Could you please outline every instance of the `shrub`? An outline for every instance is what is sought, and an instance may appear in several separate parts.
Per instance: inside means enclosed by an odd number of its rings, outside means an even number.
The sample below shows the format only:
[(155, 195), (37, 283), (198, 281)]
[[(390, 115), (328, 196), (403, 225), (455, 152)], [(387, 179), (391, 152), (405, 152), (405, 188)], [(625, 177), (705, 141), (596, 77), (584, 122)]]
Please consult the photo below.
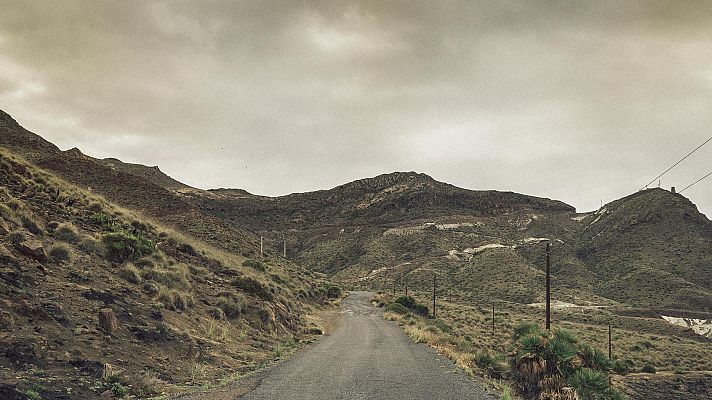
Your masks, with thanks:
[(655, 367), (649, 364), (645, 364), (647, 365), (644, 365), (641, 371), (644, 373), (650, 373), (654, 374), (657, 372)]
[(567, 382), (571, 387), (573, 387), (582, 399), (594, 399), (599, 398), (597, 394), (603, 393), (608, 389), (609, 385), (607, 375), (603, 372), (587, 368), (581, 368), (573, 373)]
[(410, 312), (408, 308), (399, 303), (391, 303), (387, 305), (386, 305), (384, 309), (387, 312), (391, 312), (402, 315), (408, 314)]
[(616, 360), (613, 364), (612, 368), (615, 373), (619, 374), (624, 375), (630, 372), (633, 368), (634, 364), (632, 360), (627, 359), (623, 361), (617, 360)]
[(217, 301), (217, 305), (228, 319), (238, 319), (241, 317), (242, 309), (242, 302), (237, 299), (228, 297), (220, 297)]
[(23, 212), (20, 216), (20, 220), (21, 220), (23, 226), (31, 233), (35, 235), (41, 235), (43, 232), (39, 225), (28, 215), (24, 213)]
[(491, 377), (499, 379), (505, 375), (507, 371), (508, 367), (505, 355), (499, 355), (495, 357), (491, 356), (490, 354), (485, 352), (486, 353), (479, 353), (474, 356), (473, 362)]
[(418, 303), (413, 297), (409, 296), (401, 296), (394, 301), (400, 304), (407, 308), (415, 314), (426, 317), (429, 315), (429, 311), (428, 307), (422, 304)]
[(56, 263), (69, 262), (71, 259), (71, 252), (70, 248), (66, 245), (62, 244), (56, 244), (49, 249), (49, 255)]
[(437, 327), (441, 332), (446, 333), (451, 333), (452, 331), (452, 327), (440, 319), (435, 319), (428, 321), (428, 324)]
[(56, 229), (60, 224), (59, 222), (55, 221), (49, 221), (45, 226), (46, 230), (49, 232), (54, 232)]
[(262, 272), (265, 272), (267, 268), (265, 264), (263, 262), (251, 259), (246, 259), (243, 263), (242, 265)]
[(26, 240), (26, 238), (25, 234), (19, 231), (14, 231), (9, 234), (8, 238), (10, 242), (14, 245), (17, 245), (22, 242)]
[(120, 269), (119, 274), (122, 278), (131, 283), (137, 284), (141, 283), (142, 279), (139, 273), (139, 271), (135, 266), (131, 265), (126, 265)]
[(177, 246), (177, 251), (193, 256), (197, 256), (198, 254), (192, 245), (185, 243), (184, 243)]
[(176, 290), (170, 289), (161, 288), (158, 294), (158, 298), (163, 304), (165, 308), (172, 310), (183, 310), (190, 307), (194, 304), (194, 299), (192, 295), (181, 292)]
[(87, 235), (86, 236), (82, 236), (77, 245), (79, 249), (87, 254), (100, 256), (104, 256), (104, 246), (97, 240), (91, 236)]
[(400, 304), (409, 309), (410, 309), (416, 304), (417, 304), (416, 300), (413, 297), (409, 296), (399, 296), (394, 302)]
[(242, 290), (252, 295), (263, 299), (268, 301), (273, 299), (273, 295), (264, 284), (254, 278), (245, 276), (235, 278), (232, 282), (232, 285), (237, 288)]
[(156, 282), (171, 288), (189, 288), (190, 284), (185, 275), (186, 274), (176, 271), (169, 271), (155, 268), (139, 271), (142, 279)]
[(327, 298), (332, 299), (336, 299), (340, 297), (342, 293), (342, 291), (340, 287), (332, 284), (333, 285), (327, 285), (326, 288), (326, 294)]
[(613, 367), (611, 361), (599, 350), (579, 341), (573, 333), (559, 328), (553, 332), (543, 331), (535, 324), (526, 324), (515, 328), (511, 366), (516, 389), (524, 398), (560, 398), (560, 394), (572, 390), (566, 384), (575, 389), (576, 393), (582, 400), (593, 399), (620, 399), (623, 395), (608, 386), (608, 370)]
[(70, 223), (62, 223), (57, 226), (54, 231), (54, 237), (62, 241), (73, 243), (77, 241), (79, 237), (76, 228)]
[(145, 255), (150, 255), (155, 249), (153, 242), (139, 234), (135, 234), (124, 231), (108, 233), (104, 235), (102, 240), (104, 244), (107, 258), (111, 261), (120, 262), (136, 259)]

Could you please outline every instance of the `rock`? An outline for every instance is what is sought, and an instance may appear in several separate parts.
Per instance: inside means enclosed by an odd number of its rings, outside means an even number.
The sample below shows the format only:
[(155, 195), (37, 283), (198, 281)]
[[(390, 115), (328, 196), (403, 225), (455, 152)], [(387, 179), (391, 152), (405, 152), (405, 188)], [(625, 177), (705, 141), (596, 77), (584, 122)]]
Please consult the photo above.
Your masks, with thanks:
[(104, 308), (99, 310), (99, 327), (105, 331), (110, 334), (118, 330), (119, 326), (118, 320), (115, 314), (112, 309), (108, 308)]
[(34, 259), (40, 262), (47, 262), (47, 256), (44, 249), (44, 245), (40, 241), (36, 240), (27, 240), (22, 242), (18, 246), (18, 250), (25, 255)]
[(16, 258), (15, 257), (4, 245), (0, 244), (0, 259), (6, 261), (12, 262), (16, 262)]

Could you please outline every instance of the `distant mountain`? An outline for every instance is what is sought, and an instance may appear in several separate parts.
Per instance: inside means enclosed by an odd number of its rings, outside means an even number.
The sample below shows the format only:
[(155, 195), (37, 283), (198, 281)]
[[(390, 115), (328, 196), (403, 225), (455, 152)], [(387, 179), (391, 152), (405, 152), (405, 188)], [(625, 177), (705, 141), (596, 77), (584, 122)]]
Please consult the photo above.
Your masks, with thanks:
[(643, 191), (613, 202), (593, 213), (577, 214), (574, 208), (560, 201), (509, 192), (468, 190), (437, 181), (423, 173), (397, 172), (354, 181), (331, 189), (273, 197), (255, 195), (240, 189), (197, 190), (177, 182), (153, 167), (124, 163), (114, 159), (97, 160), (72, 150), (65, 152), (20, 127), (7, 114), (0, 114), (0, 145), (8, 147), (41, 166), (125, 206), (160, 218), (218, 246), (227, 246), (248, 255), (257, 254), (261, 235), (267, 252), (281, 255), (285, 242), (289, 258), (313, 270), (325, 272), (347, 284), (375, 288), (391, 287), (394, 281), (409, 281), (412, 288), (425, 283), (425, 277), (437, 272), (448, 283), (450, 295), (466, 300), (495, 298), (523, 303), (541, 302), (545, 240), (552, 244), (552, 269), (558, 297), (564, 301), (712, 311), (712, 240), (710, 222), (686, 197), (659, 189)]
[(544, 242), (548, 239), (553, 245), (552, 269), (559, 297), (567, 301), (712, 311), (712, 241), (710, 222), (686, 197), (659, 189), (643, 191), (611, 203), (594, 213), (577, 214), (574, 208), (559, 201), (508, 192), (467, 190), (437, 181), (426, 175), (413, 172), (396, 172), (345, 184), (331, 189), (271, 198), (224, 190), (211, 192), (212, 196), (194, 193), (195, 203), (205, 212), (265, 236), (269, 247), (279, 252), (286, 240), (289, 255), (301, 263), (355, 285), (387, 288), (393, 281), (408, 282), (415, 288), (428, 281), (433, 272), (443, 276), (451, 288), (450, 294), (465, 299), (497, 298), (524, 303), (541, 302), (543, 293)]

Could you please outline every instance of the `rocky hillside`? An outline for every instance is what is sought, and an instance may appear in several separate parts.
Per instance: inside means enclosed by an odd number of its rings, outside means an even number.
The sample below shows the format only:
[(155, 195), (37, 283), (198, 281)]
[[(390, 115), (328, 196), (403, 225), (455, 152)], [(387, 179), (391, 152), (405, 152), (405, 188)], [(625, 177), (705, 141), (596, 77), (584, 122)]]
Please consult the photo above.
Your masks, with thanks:
[(441, 277), (444, 294), (469, 301), (496, 298), (528, 304), (542, 301), (543, 291), (544, 241), (553, 244), (552, 269), (559, 299), (570, 303), (618, 304), (661, 309), (712, 310), (712, 262), (710, 222), (685, 196), (658, 189), (644, 191), (613, 202), (595, 213), (577, 214), (574, 208), (558, 201), (506, 192), (466, 190), (433, 180), (430, 176), (410, 172), (389, 174), (357, 181), (328, 190), (270, 198), (225, 189), (192, 195), (195, 202), (204, 212), (265, 236), (270, 249), (281, 251), (285, 240), (289, 256), (310, 268), (327, 273), (346, 283), (373, 288), (392, 287), (393, 283), (425, 288), (434, 273)]
[[(144, 168), (110, 166), (74, 150), (64, 152), (18, 125), (5, 114), (0, 114), (0, 399), (76, 399), (131, 395), (143, 398), (211, 383), (227, 376), (254, 370), (317, 332), (305, 317), (339, 293), (322, 275), (306, 270), (280, 257), (251, 257), (257, 247), (253, 235), (205, 214), (177, 191), (157, 174), (146, 177)], [(182, 229), (189, 224), (198, 228)]]

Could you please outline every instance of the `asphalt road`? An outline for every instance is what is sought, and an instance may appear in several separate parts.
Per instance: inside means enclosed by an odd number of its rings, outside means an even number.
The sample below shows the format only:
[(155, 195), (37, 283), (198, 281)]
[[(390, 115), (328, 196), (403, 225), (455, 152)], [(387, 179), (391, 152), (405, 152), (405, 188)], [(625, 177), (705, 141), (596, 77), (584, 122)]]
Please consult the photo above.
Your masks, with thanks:
[(343, 302), (342, 319), (334, 332), (265, 373), (258, 386), (240, 399), (297, 399), (301, 400), (318, 399), (459, 399), (491, 399), (484, 394), (484, 390), (460, 371), (454, 364), (425, 345), (413, 343), (394, 322), (387, 321), (382, 318), (382, 310), (372, 306), (369, 302), (373, 294), (368, 292), (352, 292)]

